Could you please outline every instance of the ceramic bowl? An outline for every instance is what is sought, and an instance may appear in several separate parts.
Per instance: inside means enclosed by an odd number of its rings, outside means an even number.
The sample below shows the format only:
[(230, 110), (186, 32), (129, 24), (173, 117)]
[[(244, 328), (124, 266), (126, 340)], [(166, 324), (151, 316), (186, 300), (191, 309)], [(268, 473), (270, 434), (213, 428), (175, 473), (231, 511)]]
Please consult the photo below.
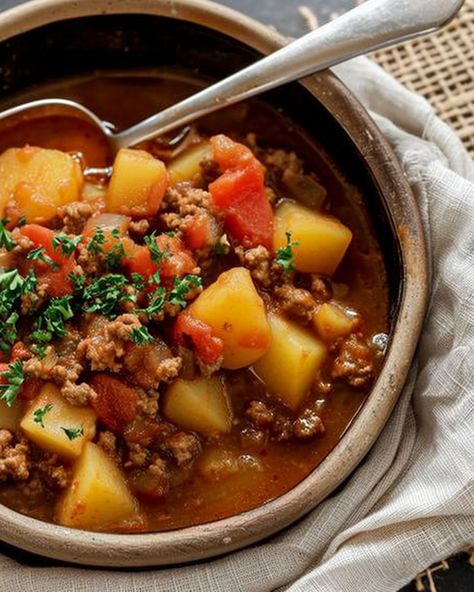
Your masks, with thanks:
[[(339, 442), (313, 472), (289, 492), (255, 509), (215, 522), (167, 532), (144, 534), (107, 534), (79, 531), (38, 521), (0, 506), (0, 538), (11, 545), (46, 556), (80, 564), (123, 567), (174, 564), (222, 554), (251, 544), (287, 526), (309, 511), (328, 495), (351, 473), (371, 447), (391, 413), (404, 383), (420, 333), (426, 303), (427, 283), (425, 248), (417, 207), (394, 155), (372, 120), (343, 84), (328, 70), (300, 83), (294, 83), (274, 92), (270, 99), (311, 134), (313, 130), (325, 139), (325, 148), (342, 167), (344, 172), (362, 191), (379, 237), (389, 274), (392, 330), (384, 366), (367, 400)], [(165, 65), (198, 69), (199, 73), (218, 79), (283, 45), (286, 40), (271, 29), (220, 5), (200, 0), (61, 0), (36, 0), (2, 14), (0, 25), (0, 86), (3, 98), (34, 83), (82, 73), (91, 69), (139, 68)]]

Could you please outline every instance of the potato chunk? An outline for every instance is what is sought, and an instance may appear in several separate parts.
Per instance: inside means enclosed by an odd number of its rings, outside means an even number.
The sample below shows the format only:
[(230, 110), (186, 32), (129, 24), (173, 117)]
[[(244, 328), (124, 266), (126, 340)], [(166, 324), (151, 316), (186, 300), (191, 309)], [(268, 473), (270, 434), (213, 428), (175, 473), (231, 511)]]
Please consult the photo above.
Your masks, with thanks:
[(59, 501), (56, 510), (56, 519), (62, 525), (91, 530), (101, 530), (114, 528), (128, 519), (135, 517), (137, 512), (137, 502), (127, 488), (122, 472), (100, 447), (95, 444), (88, 442), (84, 447), (83, 453), (74, 465), (71, 484)]
[(224, 346), (222, 367), (230, 369), (237, 369), (251, 364), (261, 357), (270, 346), (271, 336), (264, 305), (253, 284), (249, 271), (241, 267), (235, 267), (221, 274), (215, 282), (205, 289), (193, 303), (188, 308), (189, 313), (195, 318), (211, 326), (213, 335), (222, 339)]
[(223, 383), (222, 379), (216, 376), (208, 378), (200, 378), (190, 381), (178, 379), (169, 386), (166, 392), (162, 408), (165, 416), (173, 422), (184, 428), (193, 430), (207, 436), (216, 433), (226, 433), (230, 432), (233, 417), (231, 405)]
[(110, 212), (115, 212), (136, 217), (144, 217), (156, 214), (159, 208), (168, 184), (168, 175), (164, 163), (143, 150), (121, 149), (116, 156), (113, 166), (113, 171), (106, 196), (106, 209)]
[[(74, 460), (80, 455), (85, 444), (95, 436), (96, 420), (96, 413), (91, 408), (74, 406), (65, 401), (54, 384), (50, 383), (44, 385), (39, 394), (28, 409), (23, 418), (20, 425), (26, 436), (41, 448), (49, 452), (55, 453), (67, 460)], [(83, 434), (73, 437), (67, 435), (66, 430), (82, 430)], [(48, 406), (47, 411), (43, 414), (42, 421), (38, 421), (38, 414), (34, 414), (39, 410), (43, 410)]]
[(274, 249), (284, 248), (287, 243), (286, 232), (291, 232), (291, 240), (300, 244), (293, 247), (295, 269), (302, 272), (331, 275), (335, 272), (345, 253), (352, 239), (352, 232), (336, 218), (314, 211), (294, 202), (284, 201), (277, 209), (275, 215)]
[(272, 343), (270, 348), (260, 360), (254, 364), (253, 368), (258, 377), (262, 380), (270, 393), (277, 396), (281, 401), (293, 410), (297, 410), (306, 396), (320, 369), (326, 357), (326, 348), (322, 342), (298, 325), (272, 313), (269, 318), (272, 334)]
[(331, 342), (341, 337), (344, 337), (350, 334), (358, 324), (359, 320), (358, 316), (354, 313), (352, 314), (341, 306), (332, 302), (328, 302), (321, 305), (319, 309), (313, 314), (313, 324), (319, 336), (326, 342)]
[(9, 199), (14, 199), (17, 203), (21, 214), (25, 216), (27, 223), (42, 223), (50, 220), (57, 214), (57, 208), (79, 199), (83, 181), (82, 172), (78, 162), (68, 154), (55, 150), (27, 146), (23, 148), (10, 148), (0, 155), (0, 208), (2, 213)]
[(21, 401), (17, 399), (11, 407), (7, 405), (5, 401), (0, 400), (0, 429), (7, 429), (14, 432), (19, 428), (21, 419), (23, 414), (23, 406)]
[(188, 181), (192, 180), (194, 176), (200, 172), (200, 164), (203, 159), (210, 158), (211, 154), (210, 144), (207, 140), (193, 145), (186, 149), (168, 163), (168, 172), (169, 172), (172, 184), (182, 181)]

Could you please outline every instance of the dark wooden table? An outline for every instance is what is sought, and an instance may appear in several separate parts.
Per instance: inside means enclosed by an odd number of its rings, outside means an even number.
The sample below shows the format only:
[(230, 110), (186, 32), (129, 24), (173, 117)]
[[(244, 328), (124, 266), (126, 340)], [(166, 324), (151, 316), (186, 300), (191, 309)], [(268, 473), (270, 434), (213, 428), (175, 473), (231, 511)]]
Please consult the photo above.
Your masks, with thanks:
[[(265, 23), (273, 26), (286, 35), (296, 37), (300, 36), (308, 31), (307, 23), (298, 10), (300, 6), (305, 5), (311, 9), (320, 25), (350, 9), (360, 2), (356, 0), (219, 0), (220, 3), (236, 9)], [(448, 560), (435, 565), (419, 576), (417, 580), (404, 587), (401, 592), (420, 592), (424, 590), (431, 592), (472, 592), (474, 588), (474, 567), (470, 564), (466, 553), (462, 553)], [(5, 552), (13, 556), (20, 555), (21, 559), (30, 564), (44, 564), (40, 558), (35, 558), (28, 554), (14, 550), (0, 543), (0, 552)], [(27, 0), (0, 0), (0, 11), (23, 3)]]

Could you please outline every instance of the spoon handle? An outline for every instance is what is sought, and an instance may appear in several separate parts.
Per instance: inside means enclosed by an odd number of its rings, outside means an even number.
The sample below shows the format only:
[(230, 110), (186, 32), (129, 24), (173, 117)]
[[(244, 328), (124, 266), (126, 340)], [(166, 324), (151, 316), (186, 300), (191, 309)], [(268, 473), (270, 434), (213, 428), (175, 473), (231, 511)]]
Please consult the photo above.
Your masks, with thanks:
[(304, 77), (359, 55), (436, 30), (449, 22), (462, 6), (464, 0), (369, 0), (331, 22), (305, 35), (259, 61), (120, 133), (110, 138), (116, 149), (132, 145), (171, 130), (209, 113), (278, 86)]

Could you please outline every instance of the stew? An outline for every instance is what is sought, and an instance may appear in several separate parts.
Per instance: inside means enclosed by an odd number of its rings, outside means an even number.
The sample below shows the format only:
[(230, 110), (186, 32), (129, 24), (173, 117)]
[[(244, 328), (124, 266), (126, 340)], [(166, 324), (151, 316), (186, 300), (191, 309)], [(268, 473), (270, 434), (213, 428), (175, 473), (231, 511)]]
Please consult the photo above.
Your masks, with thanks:
[[(359, 191), (350, 185), (325, 153), (277, 112), (256, 100), (227, 111), (172, 136), (118, 152), (111, 163), (105, 149), (83, 123), (55, 118), (8, 131), (0, 141), (4, 150), (0, 156), (0, 431), (0, 502), (22, 513), (75, 528), (120, 532), (158, 531), (211, 521), (251, 509), (285, 492), (307, 475), (331, 450), (362, 405), (381, 367), (388, 331), (388, 299), (383, 261)], [(133, 104), (115, 117), (120, 124), (133, 114), (137, 120), (153, 89), (167, 90), (163, 102), (189, 90), (188, 81), (116, 78), (74, 83), (64, 88), (70, 95), (94, 97), (93, 107), (104, 113), (117, 92), (133, 94)]]

